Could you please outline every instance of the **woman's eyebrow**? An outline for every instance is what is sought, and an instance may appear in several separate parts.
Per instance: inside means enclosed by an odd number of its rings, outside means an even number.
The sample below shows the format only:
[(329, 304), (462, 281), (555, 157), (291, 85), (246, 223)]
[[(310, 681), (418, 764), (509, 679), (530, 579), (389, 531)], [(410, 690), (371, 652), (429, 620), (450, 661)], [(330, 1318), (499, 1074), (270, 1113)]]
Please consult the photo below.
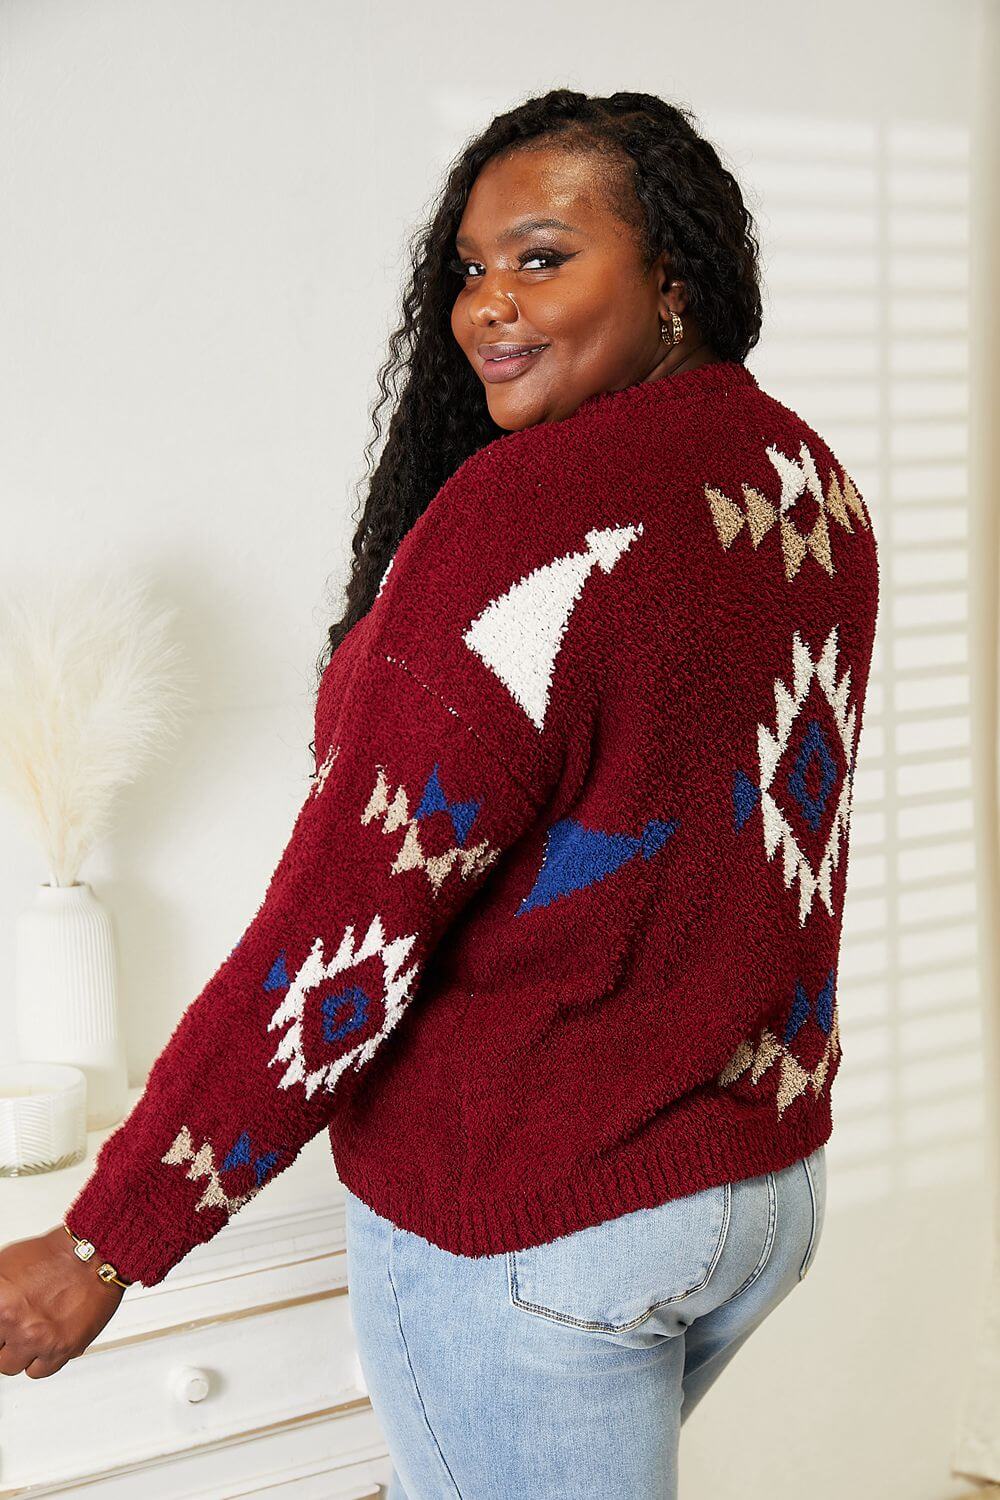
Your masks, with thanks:
[[(542, 217), (524, 220), (502, 231), (496, 237), (496, 243), (502, 245), (516, 239), (523, 238), (542, 229), (556, 228), (572, 233), (579, 233), (583, 231), (555, 217)], [(456, 247), (472, 244), (468, 238), (458, 233), (455, 241)]]

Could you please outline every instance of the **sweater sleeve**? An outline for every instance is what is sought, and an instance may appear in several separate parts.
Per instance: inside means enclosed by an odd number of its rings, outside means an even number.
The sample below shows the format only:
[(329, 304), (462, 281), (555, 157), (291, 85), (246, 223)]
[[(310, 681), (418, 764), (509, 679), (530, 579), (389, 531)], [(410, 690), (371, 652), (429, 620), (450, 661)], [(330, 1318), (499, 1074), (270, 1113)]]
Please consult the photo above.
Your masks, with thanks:
[[(341, 1095), (416, 1003), (423, 966), (445, 928), (481, 888), (498, 857), (536, 820), (539, 793), (511, 771), (437, 685), (426, 684), (377, 637), (366, 640), (324, 746), (317, 749), (318, 769), (259, 909), (235, 947), (183, 1014), (130, 1113), (102, 1145), (91, 1176), (67, 1211), (66, 1222), (129, 1280), (155, 1285), (197, 1244), (213, 1237), (233, 1214), (293, 1161), (302, 1146), (325, 1126)], [(392, 1044), (405, 1045), (405, 1023)]]
[(510, 435), (473, 455), (451, 476), (401, 542), (355, 639), (342, 643), (351, 652), (317, 703), (317, 774), (257, 913), (238, 943), (181, 1018), (128, 1116), (102, 1145), (93, 1171), (65, 1217), (127, 1279), (155, 1285), (195, 1245), (210, 1238), (323, 1128), (381, 1047), (406, 1045), (405, 1011), (434, 997), (418, 992), (423, 971), (442, 934), (489, 879), (492, 867), (547, 814), (567, 767), (585, 768), (618, 611), (611, 590), (629, 583), (644, 529), (629, 513), (596, 518), (588, 491), (576, 483), (566, 444), (543, 428)]

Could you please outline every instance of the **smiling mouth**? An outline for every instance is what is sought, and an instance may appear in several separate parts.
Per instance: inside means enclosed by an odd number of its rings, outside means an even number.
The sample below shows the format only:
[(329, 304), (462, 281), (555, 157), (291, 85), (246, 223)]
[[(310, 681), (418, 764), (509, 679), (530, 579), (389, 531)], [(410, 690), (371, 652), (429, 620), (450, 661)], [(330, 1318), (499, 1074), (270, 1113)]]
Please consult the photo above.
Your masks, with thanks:
[(541, 345), (519, 351), (511, 354), (493, 357), (488, 355), (483, 362), (497, 364), (527, 359), (540, 352), (547, 346)]
[(526, 370), (550, 345), (544, 344), (503, 356), (482, 358), (482, 378), (489, 383), (496, 383), (515, 378)]

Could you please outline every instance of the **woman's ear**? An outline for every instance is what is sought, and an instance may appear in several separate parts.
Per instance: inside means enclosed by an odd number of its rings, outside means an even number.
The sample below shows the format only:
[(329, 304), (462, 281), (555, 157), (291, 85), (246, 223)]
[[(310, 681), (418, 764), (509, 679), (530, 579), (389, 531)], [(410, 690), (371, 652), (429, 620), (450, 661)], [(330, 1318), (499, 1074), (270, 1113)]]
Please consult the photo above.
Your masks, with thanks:
[(661, 295), (663, 316), (668, 319), (671, 312), (683, 314), (687, 306), (687, 290), (685, 281), (670, 277), (670, 268), (668, 264), (664, 278), (663, 288)]
[(675, 277), (669, 252), (665, 251), (659, 254), (654, 261), (651, 270), (657, 292), (657, 310), (662, 321), (668, 322), (672, 311), (682, 315), (687, 305), (687, 292), (685, 282)]

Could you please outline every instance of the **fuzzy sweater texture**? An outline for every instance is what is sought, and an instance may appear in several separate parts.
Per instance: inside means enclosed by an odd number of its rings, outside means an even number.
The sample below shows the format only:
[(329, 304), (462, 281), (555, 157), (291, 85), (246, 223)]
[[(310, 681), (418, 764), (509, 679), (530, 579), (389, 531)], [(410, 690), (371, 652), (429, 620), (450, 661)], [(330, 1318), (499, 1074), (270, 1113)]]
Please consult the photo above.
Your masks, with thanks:
[(377, 1211), (448, 1251), (475, 1257), (529, 1246), (670, 1198), (790, 1165), (830, 1137), (832, 1084), (839, 1067), (838, 970), (853, 780), (879, 600), (876, 545), (866, 501), (825, 441), (738, 362), (719, 362), (587, 398), (570, 417), (503, 435), (464, 461), (398, 546), (373, 606), (334, 653), (316, 696), (316, 768), (282, 856), (247, 929), (181, 1017), (130, 1112), (105, 1143), (66, 1220), (128, 1279), (152, 1285), (286, 1169), (309, 1138), (326, 1129), (339, 1179)]

